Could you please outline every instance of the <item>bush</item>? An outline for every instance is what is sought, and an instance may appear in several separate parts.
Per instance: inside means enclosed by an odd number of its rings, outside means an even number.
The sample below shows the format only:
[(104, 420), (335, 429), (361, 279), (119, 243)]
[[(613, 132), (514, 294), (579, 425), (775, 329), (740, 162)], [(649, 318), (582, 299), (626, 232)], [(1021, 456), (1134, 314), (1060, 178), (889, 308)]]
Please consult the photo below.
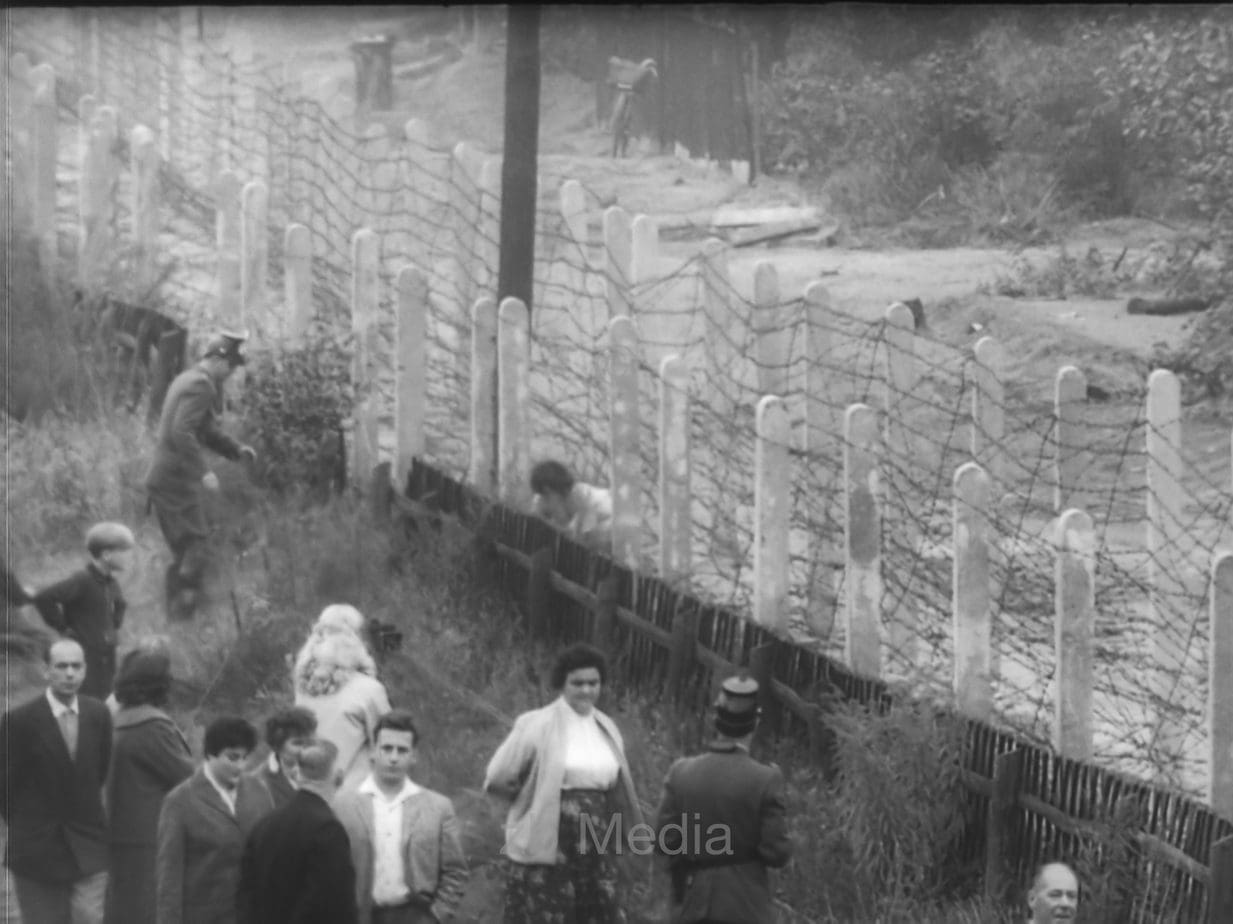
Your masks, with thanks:
[(350, 358), (346, 350), (321, 328), (316, 328), (303, 344), (289, 349), (256, 354), (247, 368), (242, 403), (246, 431), (258, 453), (256, 476), (262, 485), (280, 494), (294, 488), (319, 498), (341, 488), (345, 479), (343, 427), (351, 412)]

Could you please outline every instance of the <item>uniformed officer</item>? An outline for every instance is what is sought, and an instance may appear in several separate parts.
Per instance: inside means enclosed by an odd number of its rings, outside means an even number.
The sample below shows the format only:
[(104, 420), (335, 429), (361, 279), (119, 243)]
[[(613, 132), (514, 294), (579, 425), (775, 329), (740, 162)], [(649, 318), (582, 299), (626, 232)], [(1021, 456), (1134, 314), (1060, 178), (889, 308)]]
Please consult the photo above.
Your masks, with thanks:
[(158, 427), (154, 457), (146, 482), (148, 497), (174, 558), (166, 573), (167, 616), (173, 619), (190, 617), (197, 603), (206, 556), (207, 528), (201, 491), (218, 492), (218, 478), (207, 466), (203, 450), (207, 448), (231, 460), (246, 457), (255, 461), (256, 451), (219, 430), (223, 383), (237, 367), (246, 363), (240, 349), (248, 335), (224, 330), (208, 340), (198, 364), (177, 376), (167, 392)]
[(792, 844), (787, 832), (783, 774), (778, 767), (752, 759), (748, 751), (760, 715), (757, 681), (742, 676), (726, 679), (716, 702), (714, 724), (716, 735), (704, 753), (676, 760), (668, 771), (657, 815), (657, 846), (667, 856), (673, 883), (673, 924), (771, 924), (775, 920), (768, 869), (785, 866), (792, 854)]

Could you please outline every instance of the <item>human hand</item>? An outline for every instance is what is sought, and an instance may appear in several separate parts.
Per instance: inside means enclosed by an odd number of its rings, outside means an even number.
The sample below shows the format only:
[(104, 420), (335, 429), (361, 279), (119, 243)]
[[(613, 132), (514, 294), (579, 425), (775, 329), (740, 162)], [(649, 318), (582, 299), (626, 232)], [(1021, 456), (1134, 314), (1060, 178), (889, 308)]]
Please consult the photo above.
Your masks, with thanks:
[(217, 475), (213, 472), (207, 472), (202, 479), (202, 483), (205, 489), (216, 494), (219, 490), (219, 483)]
[(242, 445), (239, 450), (240, 456), (251, 463), (256, 461), (257, 455), (256, 451), (251, 445)]

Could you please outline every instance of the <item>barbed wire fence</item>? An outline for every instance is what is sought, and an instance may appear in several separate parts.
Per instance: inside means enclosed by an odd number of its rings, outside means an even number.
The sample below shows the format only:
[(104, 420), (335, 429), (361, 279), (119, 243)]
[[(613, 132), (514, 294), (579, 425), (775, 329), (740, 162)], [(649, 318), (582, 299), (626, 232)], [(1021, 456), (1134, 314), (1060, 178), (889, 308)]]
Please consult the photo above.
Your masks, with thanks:
[[(755, 406), (769, 392), (785, 398), (792, 423), (789, 625), (795, 637), (840, 657), (845, 649), (843, 416), (855, 402), (881, 410), (884, 437), (880, 457), (882, 611), (886, 620), (884, 673), (923, 695), (946, 694), (954, 672), (953, 483), (957, 468), (977, 457), (990, 475), (996, 709), (999, 719), (1037, 741), (1050, 742), (1055, 692), (1054, 529), (1063, 508), (1089, 512), (1096, 527), (1096, 761), (1196, 792), (1205, 778), (1209, 563), (1215, 550), (1231, 545), (1229, 473), (1147, 423), (1147, 388), (1073, 405), (1064, 431), (1052, 396), (1002, 386), (996, 357), (988, 361), (883, 318), (871, 321), (827, 305), (824, 291), (789, 296), (764, 279), (762, 294), (733, 284), (722, 243), (630, 270), (629, 253), (614, 252), (601, 198), (544, 160), (540, 178), (531, 351), (532, 455), (566, 459), (585, 481), (606, 482), (611, 464), (608, 317), (627, 312), (638, 326), (644, 568), (654, 569), (657, 550), (660, 362), (677, 353), (691, 366), (693, 587), (714, 599), (749, 609), (753, 585)], [(467, 144), (448, 151), (415, 119), (398, 131), (347, 126), (284, 74), (214, 35), (195, 36), (176, 10), (113, 11), (97, 14), (13, 13), (7, 48), (55, 66), (60, 134), (56, 220), (58, 253), (75, 254), (81, 224), (76, 186), (90, 122), (104, 104), (118, 116), (116, 160), (127, 164), (130, 129), (141, 123), (156, 132), (162, 154), (160, 259), (168, 269), (166, 310), (196, 333), (232, 319), (219, 287), (220, 207), (253, 180), (264, 184), (265, 284), (245, 314), (259, 345), (279, 343), (288, 226), (302, 224), (310, 237), (313, 322), (343, 343), (351, 343), (352, 243), (361, 227), (375, 231), (380, 246), (379, 382), (384, 413), (383, 451), (393, 453), (395, 281), (403, 266), (419, 267), (429, 285), (426, 455), (440, 468), (465, 476), (469, 467), (471, 312), (477, 298), (494, 295), (499, 238), (499, 158)], [(1166, 510), (1165, 542), (1148, 543), (1148, 443), (1156, 440), (1181, 459), (1179, 507)], [(115, 236), (131, 221), (131, 174), (119, 168)], [(1069, 494), (1059, 501), (1056, 460), (1061, 449), (1069, 459)]]

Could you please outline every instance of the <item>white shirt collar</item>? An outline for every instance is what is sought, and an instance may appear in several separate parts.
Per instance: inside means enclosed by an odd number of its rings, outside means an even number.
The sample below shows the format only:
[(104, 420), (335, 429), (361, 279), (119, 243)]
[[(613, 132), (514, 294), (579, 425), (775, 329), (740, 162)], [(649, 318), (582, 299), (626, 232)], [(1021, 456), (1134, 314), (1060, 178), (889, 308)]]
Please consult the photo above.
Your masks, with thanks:
[(238, 785), (229, 791), (221, 785), (212, 773), (208, 763), (202, 763), (203, 773), (208, 782), (214, 787), (230, 810), (234, 813), (238, 794)]
[(58, 720), (64, 712), (80, 713), (79, 706), (78, 697), (74, 696), (72, 702), (66, 705), (55, 697), (49, 687), (46, 692), (46, 696), (51, 707), (54, 717)]
[(401, 791), (391, 800), (387, 799), (375, 780), (375, 774), (370, 773), (359, 786), (357, 792), (378, 797), (387, 802), (400, 802), (415, 795), (422, 789), (409, 778), (405, 779)]

